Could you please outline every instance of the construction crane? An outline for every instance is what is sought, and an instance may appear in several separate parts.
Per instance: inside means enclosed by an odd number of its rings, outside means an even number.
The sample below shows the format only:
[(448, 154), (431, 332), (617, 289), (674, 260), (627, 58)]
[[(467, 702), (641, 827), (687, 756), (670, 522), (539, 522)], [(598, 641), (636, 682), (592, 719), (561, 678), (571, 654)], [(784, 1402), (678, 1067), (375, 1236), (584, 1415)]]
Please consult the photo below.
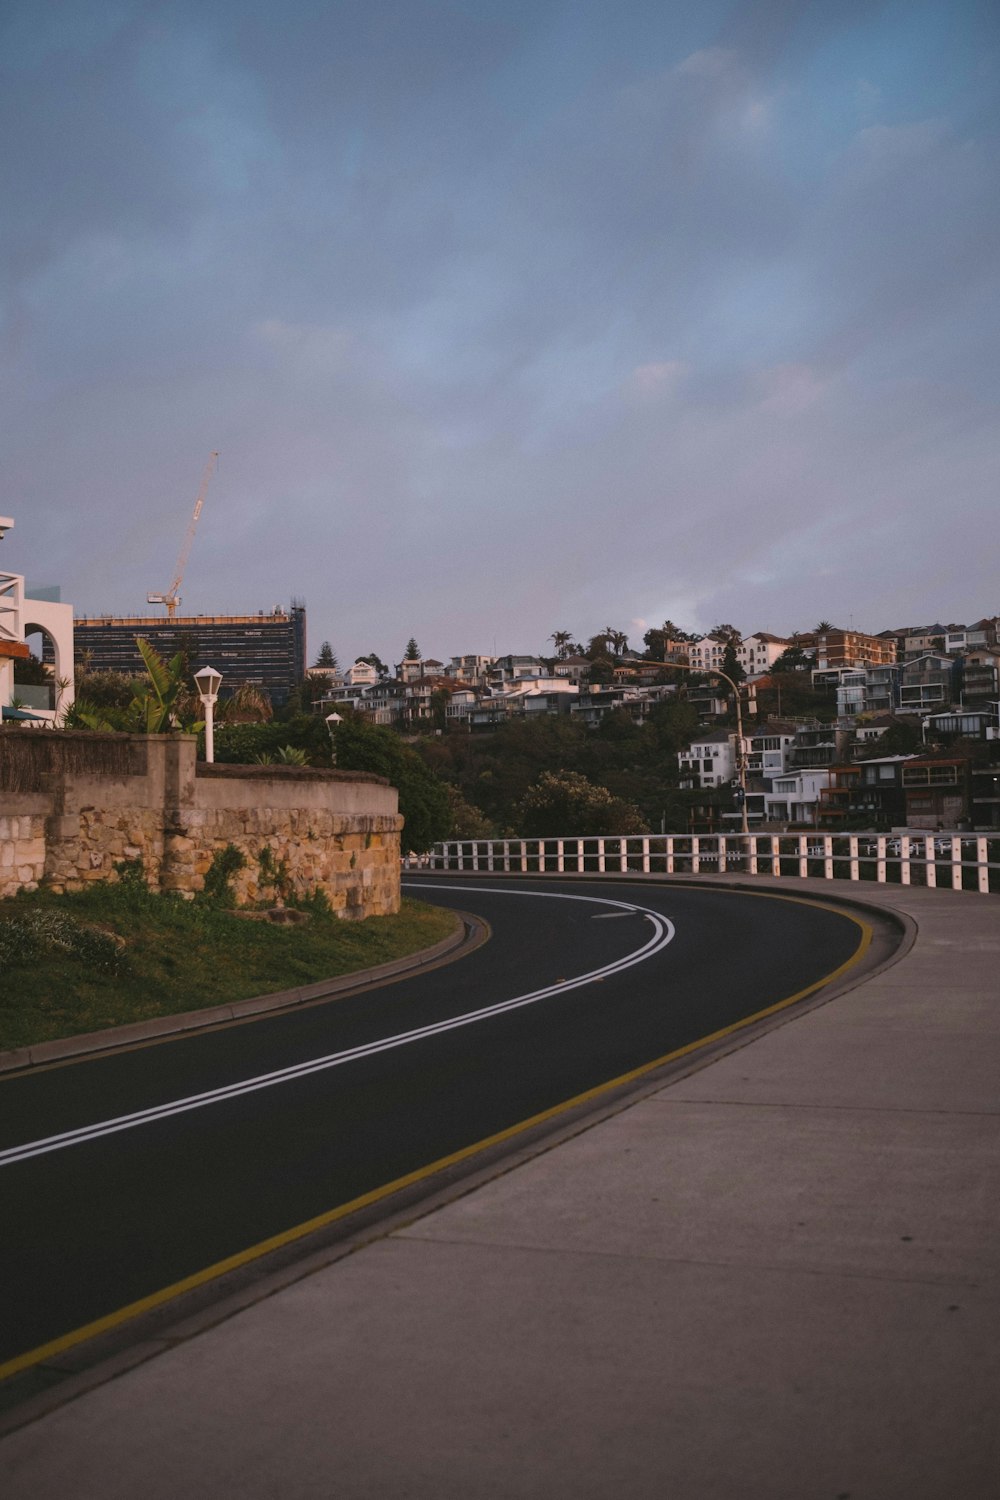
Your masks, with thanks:
[(179, 590), (185, 570), (210, 479), (219, 458), (219, 452), (213, 452), (206, 463), (193, 512), (176, 565), (175, 574), (169, 589), (165, 593), (147, 593), (147, 603), (165, 605), (170, 619), (174, 618), (180, 599)]

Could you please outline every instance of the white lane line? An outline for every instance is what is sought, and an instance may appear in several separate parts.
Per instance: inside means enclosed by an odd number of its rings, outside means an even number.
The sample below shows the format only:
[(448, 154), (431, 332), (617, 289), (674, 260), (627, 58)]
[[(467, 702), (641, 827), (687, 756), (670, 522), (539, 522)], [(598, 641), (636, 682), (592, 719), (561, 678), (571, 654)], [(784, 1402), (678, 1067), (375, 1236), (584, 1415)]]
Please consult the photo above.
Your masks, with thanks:
[[(628, 905), (628, 910), (645, 915), (654, 923), (654, 934), (645, 944), (624, 958), (573, 979), (559, 981), (544, 988), (452, 1018), (215, 1089), (0, 1151), (1, 1167), (134, 1128), (288, 1082), (486, 1020), (619, 973), (653, 956), (672, 940), (675, 930), (670, 920), (649, 909)], [(619, 906), (628, 904), (601, 898), (493, 888), (490, 893), (533, 896), (537, 899), (564, 899)], [(439, 885), (438, 889), (469, 891), (468, 887)]]

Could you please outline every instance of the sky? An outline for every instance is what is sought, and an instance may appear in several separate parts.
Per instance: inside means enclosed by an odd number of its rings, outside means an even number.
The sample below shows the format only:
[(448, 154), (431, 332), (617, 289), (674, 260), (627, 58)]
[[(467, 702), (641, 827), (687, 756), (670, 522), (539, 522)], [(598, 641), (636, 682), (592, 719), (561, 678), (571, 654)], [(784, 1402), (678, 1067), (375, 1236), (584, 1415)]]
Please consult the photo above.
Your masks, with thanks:
[(0, 20), (0, 512), (17, 523), (0, 548), (0, 564), (36, 585), (58, 585), (79, 614), (150, 613), (145, 594), (168, 589), (210, 452), (219, 451), (181, 589), (183, 613), (243, 613), (306, 600), (310, 658), (327, 639), (343, 663), (370, 651), (397, 662), (412, 636), (426, 655), (549, 651), (557, 629), (583, 640), (611, 624), (641, 648), (642, 633), (669, 618), (687, 630), (806, 631), (820, 619), (869, 631), (1000, 613), (997, 462), (1000, 432), (1000, 8), (991, 0), (292, 0), (6, 0)]

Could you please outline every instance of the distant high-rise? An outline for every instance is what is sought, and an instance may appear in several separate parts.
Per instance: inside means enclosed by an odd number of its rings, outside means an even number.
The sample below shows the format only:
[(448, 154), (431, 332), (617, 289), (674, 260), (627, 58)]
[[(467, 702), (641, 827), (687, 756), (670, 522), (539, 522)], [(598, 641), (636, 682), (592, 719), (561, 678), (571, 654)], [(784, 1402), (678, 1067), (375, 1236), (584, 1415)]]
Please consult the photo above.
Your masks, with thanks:
[(223, 697), (246, 682), (266, 692), (275, 705), (281, 706), (306, 672), (306, 608), (302, 601), (293, 600), (288, 611), (278, 607), (267, 613), (231, 616), (213, 615), (181, 616), (168, 620), (160, 616), (107, 616), (78, 618), (74, 623), (77, 662), (91, 670), (112, 670), (134, 675), (145, 670), (135, 639), (144, 636), (161, 656), (168, 659), (182, 649), (187, 653), (192, 673), (209, 664), (223, 673)]

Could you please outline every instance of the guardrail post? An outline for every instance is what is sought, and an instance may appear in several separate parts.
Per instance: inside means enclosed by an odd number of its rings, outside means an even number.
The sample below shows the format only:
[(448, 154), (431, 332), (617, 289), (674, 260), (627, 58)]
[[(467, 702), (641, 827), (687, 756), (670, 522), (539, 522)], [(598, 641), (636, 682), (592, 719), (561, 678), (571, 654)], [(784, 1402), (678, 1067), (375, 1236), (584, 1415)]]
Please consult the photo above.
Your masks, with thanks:
[(954, 834), (951, 839), (952, 883), (952, 889), (962, 890), (962, 871), (960, 839)]
[(726, 869), (727, 847), (727, 835), (719, 835), (717, 839), (718, 869), (720, 873), (724, 873)]
[(699, 873), (700, 869), (700, 836), (694, 835), (691, 839), (691, 865), (693, 874)]
[(565, 868), (564, 847), (564, 842), (561, 838), (556, 841), (556, 849), (557, 873), (564, 873)]
[(833, 855), (833, 837), (828, 834), (823, 836), (824, 864), (824, 875), (826, 879), (830, 880), (834, 879)]
[(988, 894), (990, 889), (989, 882), (989, 875), (987, 841), (985, 837), (979, 837), (976, 841), (977, 846), (978, 886), (978, 892)]
[(509, 841), (504, 840), (502, 844), (503, 858), (503, 868), (505, 873), (510, 873), (510, 846)]
[(928, 888), (937, 888), (937, 877), (933, 839), (925, 835), (922, 840), (924, 847), (925, 880)]
[(912, 882), (912, 876), (910, 860), (910, 841), (908, 835), (901, 835), (900, 840), (900, 866), (901, 884), (909, 886)]
[(876, 840), (876, 879), (878, 883), (886, 883), (887, 879), (886, 844), (886, 837), (878, 836)]
[(860, 872), (858, 838), (856, 835), (851, 835), (848, 840), (850, 878), (853, 882), (860, 880)]
[(801, 833), (798, 837), (798, 850), (799, 876), (802, 878), (808, 877), (807, 837)]

